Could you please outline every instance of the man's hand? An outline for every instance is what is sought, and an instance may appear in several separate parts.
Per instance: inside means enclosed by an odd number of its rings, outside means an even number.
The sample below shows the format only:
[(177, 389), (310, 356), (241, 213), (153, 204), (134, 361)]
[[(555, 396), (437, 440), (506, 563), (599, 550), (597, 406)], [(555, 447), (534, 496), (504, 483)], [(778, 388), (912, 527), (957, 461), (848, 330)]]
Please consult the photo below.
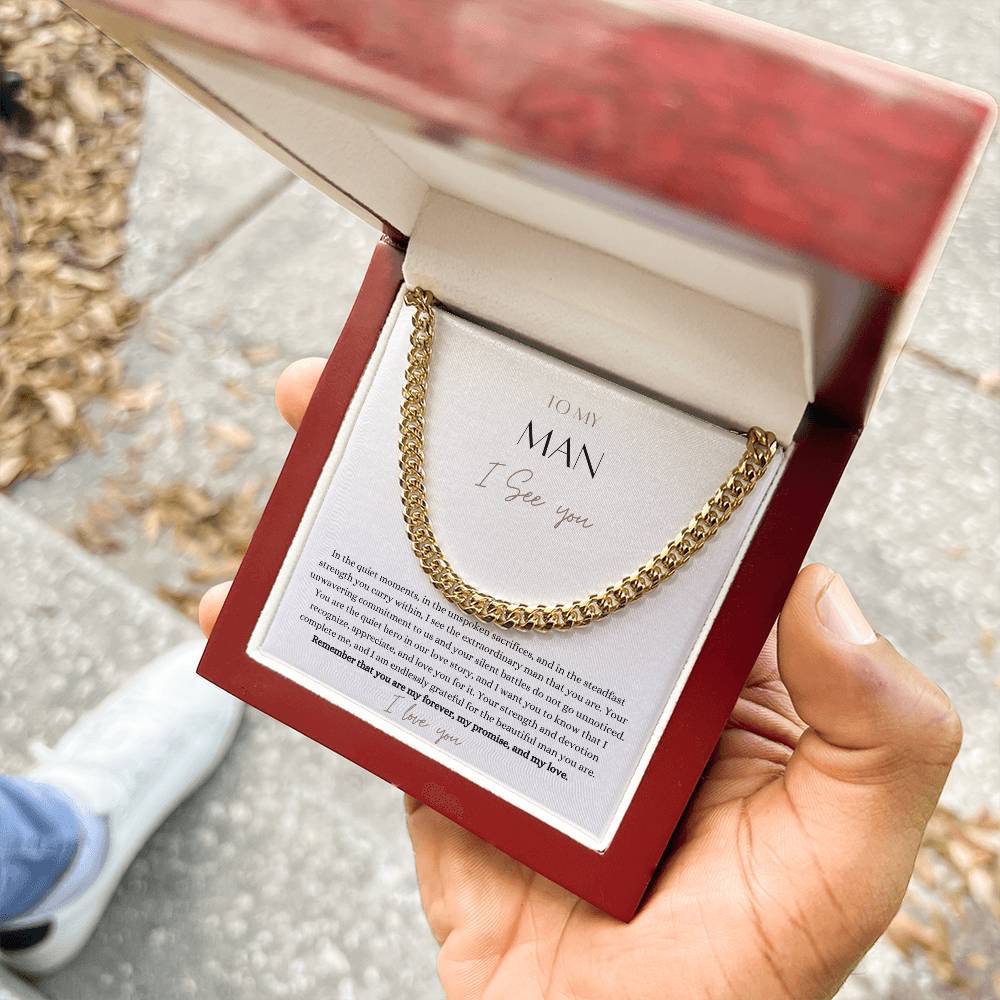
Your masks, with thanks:
[[(902, 900), (921, 838), (961, 742), (961, 725), (946, 696), (869, 627), (840, 576), (816, 564), (802, 571), (740, 697), (672, 850), (638, 914), (628, 925), (606, 916), (425, 806), (406, 800), (423, 905), (441, 949), (437, 966), (448, 997), (490, 1000), (816, 1000), (830, 997), (888, 924)], [(309, 359), (292, 365), (279, 380), (276, 402), (290, 425), (297, 427), (324, 365), (321, 359)], [(226, 583), (207, 592), (201, 606), (201, 627), (210, 632), (229, 587)]]

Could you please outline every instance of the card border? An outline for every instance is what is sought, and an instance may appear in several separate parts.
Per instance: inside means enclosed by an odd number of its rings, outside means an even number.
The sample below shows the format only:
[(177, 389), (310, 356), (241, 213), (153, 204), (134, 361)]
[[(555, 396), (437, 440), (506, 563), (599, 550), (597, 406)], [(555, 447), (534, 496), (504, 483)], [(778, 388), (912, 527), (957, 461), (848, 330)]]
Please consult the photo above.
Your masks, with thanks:
[(776, 474), (756, 487), (763, 493), (755, 496), (759, 509), (744, 537), (706, 617), (647, 739), (643, 743), (635, 766), (622, 787), (620, 798), (603, 831), (595, 834), (503, 782), (493, 774), (463, 760), (451, 757), (369, 706), (359, 702), (332, 685), (325, 683), (291, 662), (263, 649), (266, 638), (327, 496), (354, 427), (361, 414), (385, 352), (399, 313), (405, 309), (398, 292), (371, 356), (305, 508), (274, 585), (255, 624), (246, 651), (249, 658), (273, 670), (419, 752), (426, 755), (590, 849), (599, 852), (607, 850), (617, 832), (647, 768), (655, 748), (674, 711), (710, 628), (780, 479), (788, 451), (780, 446), (772, 464)]

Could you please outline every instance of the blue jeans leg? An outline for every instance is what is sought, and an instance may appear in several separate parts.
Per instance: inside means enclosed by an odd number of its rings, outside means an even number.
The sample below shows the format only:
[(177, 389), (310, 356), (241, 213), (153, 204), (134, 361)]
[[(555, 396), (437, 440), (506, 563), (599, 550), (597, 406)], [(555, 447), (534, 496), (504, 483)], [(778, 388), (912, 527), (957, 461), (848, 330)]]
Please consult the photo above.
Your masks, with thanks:
[(70, 865), (79, 846), (80, 826), (77, 813), (67, 798), (55, 788), (23, 779), (0, 776), (0, 924), (27, 912), (46, 896)]

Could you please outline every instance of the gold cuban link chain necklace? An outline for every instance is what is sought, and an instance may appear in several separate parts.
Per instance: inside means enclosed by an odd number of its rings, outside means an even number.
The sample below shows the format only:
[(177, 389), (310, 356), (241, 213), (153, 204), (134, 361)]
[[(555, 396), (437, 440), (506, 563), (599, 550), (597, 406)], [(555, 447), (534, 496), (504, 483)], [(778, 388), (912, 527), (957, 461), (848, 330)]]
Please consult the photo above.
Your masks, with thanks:
[(403, 512), (414, 554), (435, 588), (457, 607), (485, 623), (520, 630), (563, 630), (589, 624), (620, 610), (668, 580), (699, 551), (734, 514), (763, 475), (776, 451), (776, 436), (755, 426), (748, 431), (745, 454), (710, 500), (668, 544), (639, 569), (602, 592), (571, 603), (552, 605), (519, 605), (482, 592), (462, 579), (446, 558), (437, 541), (429, 519), (424, 471), (424, 438), (428, 378), (435, 327), (433, 294), (415, 287), (405, 292), (404, 302), (415, 309), (402, 399), (400, 431), (400, 459)]

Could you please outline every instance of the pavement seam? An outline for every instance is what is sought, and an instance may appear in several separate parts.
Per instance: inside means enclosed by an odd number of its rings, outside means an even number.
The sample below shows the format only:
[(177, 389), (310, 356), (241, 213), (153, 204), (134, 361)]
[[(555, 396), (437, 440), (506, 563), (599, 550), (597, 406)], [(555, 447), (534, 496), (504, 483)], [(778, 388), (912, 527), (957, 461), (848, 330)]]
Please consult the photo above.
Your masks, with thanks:
[(298, 180), (293, 173), (288, 173), (263, 188), (242, 206), (216, 231), (196, 246), (186, 257), (180, 265), (164, 282), (150, 289), (140, 297), (140, 304), (146, 309), (175, 286), (221, 246), (253, 220)]
[[(101, 580), (103, 585), (117, 587), (128, 599), (124, 602), (130, 606), (141, 604), (149, 611), (160, 613), (196, 638), (199, 630), (191, 621), (165, 602), (154, 592), (121, 571), (107, 559), (87, 550), (57, 526), (43, 519), (24, 507), (12, 495), (0, 494), (0, 534), (12, 525), (22, 536), (34, 538), (38, 546), (48, 543), (58, 548), (71, 565), (71, 569)], [(0, 991), (0, 1000), (4, 997)]]
[(940, 372), (956, 378), (978, 394), (996, 400), (1000, 399), (996, 389), (985, 387), (984, 380), (986, 373), (977, 375), (958, 365), (948, 361), (930, 350), (914, 345), (906, 344), (903, 349), (904, 356), (908, 357)]

